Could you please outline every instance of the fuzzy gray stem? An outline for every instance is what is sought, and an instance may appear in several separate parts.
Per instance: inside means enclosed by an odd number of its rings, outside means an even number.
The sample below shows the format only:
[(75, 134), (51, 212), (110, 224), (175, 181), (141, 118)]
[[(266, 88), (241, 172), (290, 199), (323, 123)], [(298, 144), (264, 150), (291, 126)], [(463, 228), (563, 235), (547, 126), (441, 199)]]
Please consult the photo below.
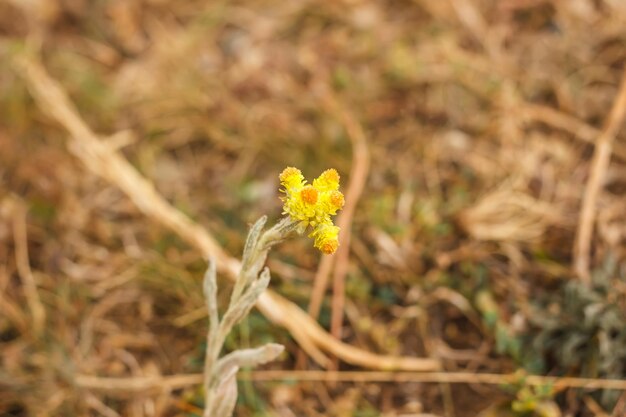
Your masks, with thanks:
[(296, 227), (297, 223), (286, 217), (267, 231), (262, 232), (267, 217), (263, 216), (252, 226), (245, 245), (241, 271), (233, 289), (228, 307), (220, 322), (217, 306), (216, 262), (211, 261), (204, 280), (204, 292), (206, 299), (209, 318), (209, 327), (205, 357), (204, 377), (205, 383), (205, 402), (204, 417), (231, 417), (236, 399), (236, 383), (235, 374), (241, 366), (253, 366), (271, 361), (282, 352), (283, 346), (270, 344), (254, 349), (237, 350), (218, 361), (219, 356), (226, 338), (233, 328), (247, 316), (261, 294), (269, 286), (270, 276), (268, 267), (262, 270), (271, 247), (285, 239)]

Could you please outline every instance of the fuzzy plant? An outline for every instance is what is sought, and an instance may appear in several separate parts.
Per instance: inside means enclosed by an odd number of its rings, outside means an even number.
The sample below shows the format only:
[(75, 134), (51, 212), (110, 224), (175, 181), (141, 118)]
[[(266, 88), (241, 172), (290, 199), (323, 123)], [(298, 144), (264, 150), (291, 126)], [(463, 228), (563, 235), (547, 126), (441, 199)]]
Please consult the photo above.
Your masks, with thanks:
[[(626, 379), (626, 313), (622, 298), (615, 288), (626, 279), (626, 268), (617, 264), (613, 257), (608, 257), (603, 266), (592, 272), (591, 287), (577, 280), (568, 281), (557, 295), (535, 302), (529, 318), (532, 333), (526, 336), (526, 352), (525, 362), (532, 371), (579, 375), (583, 377), (594, 378)], [(604, 390), (593, 394), (600, 403), (609, 410), (614, 407), (620, 393), (613, 390)]]
[(339, 246), (338, 234), (340, 229), (333, 224), (332, 218), (344, 205), (344, 196), (339, 190), (339, 176), (336, 170), (330, 169), (325, 171), (309, 185), (304, 178), (300, 170), (289, 166), (280, 175), (284, 217), (272, 227), (264, 230), (268, 218), (264, 215), (251, 227), (244, 248), (240, 271), (234, 285), (226, 311), (220, 317), (217, 302), (218, 289), (216, 275), (216, 263), (212, 259), (205, 275), (203, 287), (207, 305), (209, 322), (204, 369), (205, 403), (204, 417), (230, 417), (233, 413), (237, 398), (236, 373), (243, 367), (254, 367), (274, 360), (284, 349), (282, 345), (270, 343), (257, 348), (236, 350), (224, 356), (220, 357), (226, 338), (233, 328), (246, 317), (263, 291), (268, 287), (270, 280), (269, 268), (264, 267), (269, 250), (274, 246), (294, 234), (303, 234), (309, 230), (308, 236), (314, 239), (314, 246), (325, 254), (333, 254)]

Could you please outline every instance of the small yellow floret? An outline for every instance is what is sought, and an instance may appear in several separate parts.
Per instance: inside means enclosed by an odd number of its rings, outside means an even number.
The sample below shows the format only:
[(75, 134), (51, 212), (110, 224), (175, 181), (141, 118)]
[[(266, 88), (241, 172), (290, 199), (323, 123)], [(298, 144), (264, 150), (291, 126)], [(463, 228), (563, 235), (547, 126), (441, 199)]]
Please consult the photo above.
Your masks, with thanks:
[(288, 179), (293, 177), (302, 175), (301, 171), (298, 169), (294, 167), (286, 167), (281, 173), (279, 176), (280, 181), (283, 182), (287, 181)]
[(344, 199), (344, 195), (339, 191), (334, 190), (330, 192), (330, 202), (332, 206), (336, 209), (341, 209), (344, 205), (345, 201)]
[(318, 178), (313, 181), (313, 186), (320, 191), (327, 191), (338, 190), (340, 177), (338, 173), (335, 169), (331, 168), (323, 172)]
[(329, 241), (323, 243), (320, 249), (323, 253), (329, 255), (334, 253), (337, 249), (339, 245), (339, 243), (337, 239)]
[(319, 249), (326, 254), (331, 254), (335, 252), (339, 245), (338, 236), (340, 228), (332, 224), (319, 224), (313, 231), (309, 236), (314, 238), (314, 246)]
[(318, 199), (318, 193), (317, 189), (312, 186), (308, 185), (310, 186), (306, 186), (300, 191), (300, 195), (303, 201), (308, 204), (313, 205), (317, 203)]
[(298, 188), (303, 186), (305, 182), (302, 174), (300, 170), (294, 167), (286, 167), (282, 172), (279, 177), (281, 183), (285, 189), (283, 191), (287, 192), (293, 189)]

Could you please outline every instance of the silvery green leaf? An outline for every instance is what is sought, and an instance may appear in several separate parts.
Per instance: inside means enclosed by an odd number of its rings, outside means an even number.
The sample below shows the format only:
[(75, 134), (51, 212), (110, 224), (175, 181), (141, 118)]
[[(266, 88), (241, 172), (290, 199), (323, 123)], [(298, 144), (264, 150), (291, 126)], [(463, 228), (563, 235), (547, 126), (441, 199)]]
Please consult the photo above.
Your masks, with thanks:
[(230, 332), (233, 326), (240, 322), (245, 317), (256, 302), (261, 293), (266, 289), (269, 284), (270, 278), (269, 269), (265, 267), (258, 280), (254, 281), (245, 291), (243, 295), (232, 305), (228, 309), (223, 318), (220, 331), (223, 336)]
[(253, 367), (270, 362), (277, 358), (284, 351), (284, 346), (279, 344), (269, 343), (257, 348), (236, 350), (220, 359), (216, 367), (218, 375), (226, 372), (234, 366), (241, 368), (246, 367)]
[(257, 220), (250, 230), (247, 238), (243, 253), (243, 269), (245, 269), (250, 257), (252, 250), (256, 247), (262, 230), (267, 220), (267, 216), (263, 216)]

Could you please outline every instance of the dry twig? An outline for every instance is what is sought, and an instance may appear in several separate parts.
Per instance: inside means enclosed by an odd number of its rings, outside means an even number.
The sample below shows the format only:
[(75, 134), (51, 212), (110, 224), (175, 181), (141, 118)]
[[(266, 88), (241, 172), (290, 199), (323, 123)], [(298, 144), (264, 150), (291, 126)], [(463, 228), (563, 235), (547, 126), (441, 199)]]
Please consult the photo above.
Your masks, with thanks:
[(590, 173), (585, 189), (574, 249), (574, 267), (578, 276), (586, 285), (590, 285), (590, 256), (591, 242), (595, 217), (597, 200), (607, 171), (610, 160), (614, 138), (622, 124), (626, 111), (626, 68), (623, 73), (620, 88), (602, 132), (596, 141), (596, 146), (591, 164)]
[(24, 286), (24, 291), (28, 306), (32, 315), (32, 328), (33, 332), (36, 336), (40, 336), (44, 327), (46, 318), (45, 309), (40, 299), (35, 278), (30, 267), (28, 251), (27, 224), (26, 215), (27, 213), (26, 208), (20, 200), (12, 199), (11, 204), (13, 219), (13, 233), (15, 245), (15, 253), (17, 269)]
[[(337, 339), (341, 340), (341, 328), (343, 321), (343, 313), (345, 301), (345, 280), (348, 270), (348, 259), (349, 255), (352, 223), (357, 204), (363, 191), (369, 171), (370, 161), (370, 156), (365, 134), (361, 125), (354, 117), (332, 94), (328, 89), (324, 87), (322, 99), (328, 113), (338, 115), (352, 144), (353, 154), (353, 159), (349, 185), (346, 192), (346, 203), (336, 224), (341, 228), (340, 237), (341, 245), (337, 251), (333, 276), (333, 294), (331, 324), (331, 334)], [(325, 292), (327, 279), (324, 279), (317, 289), (318, 297)], [(319, 306), (315, 307), (319, 312)]]

